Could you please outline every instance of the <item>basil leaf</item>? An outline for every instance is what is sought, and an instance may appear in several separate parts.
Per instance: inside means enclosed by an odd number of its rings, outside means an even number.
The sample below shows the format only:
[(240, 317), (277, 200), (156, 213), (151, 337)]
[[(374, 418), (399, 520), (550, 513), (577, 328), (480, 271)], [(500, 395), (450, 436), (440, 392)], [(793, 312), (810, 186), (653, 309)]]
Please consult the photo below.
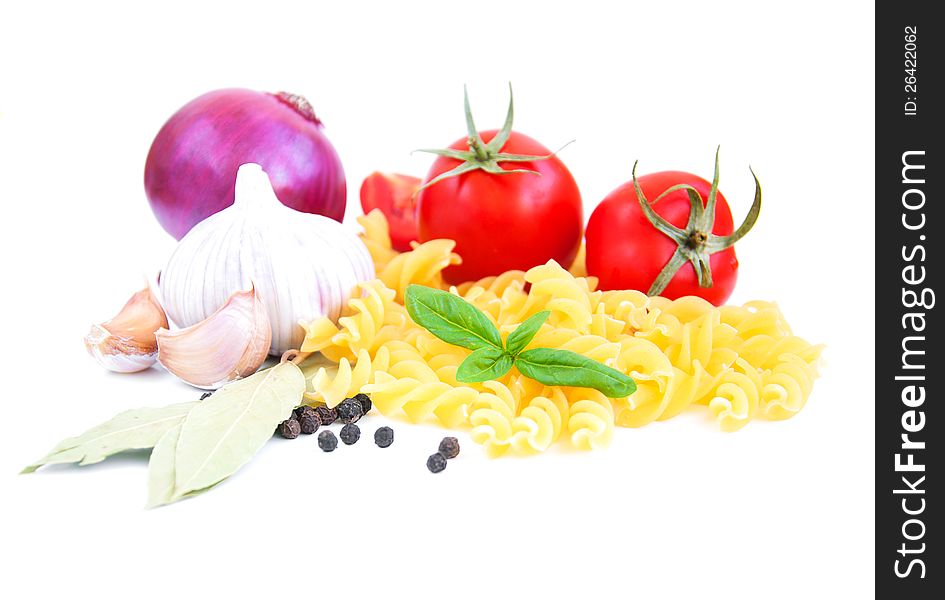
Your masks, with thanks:
[(550, 311), (542, 311), (530, 317), (520, 324), (508, 337), (506, 341), (506, 349), (509, 354), (516, 357), (532, 340), (539, 330), (541, 326), (551, 314)]
[(456, 374), (457, 381), (464, 383), (473, 383), (493, 380), (503, 376), (512, 368), (513, 358), (501, 349), (485, 347), (472, 352), (460, 365)]
[(478, 309), (463, 299), (451, 293), (411, 283), (406, 289), (406, 307), (409, 315), (415, 322), (443, 341), (472, 350), (488, 347), (502, 350), (501, 336), (493, 323)]
[(545, 385), (551, 385), (593, 388), (611, 398), (620, 398), (628, 396), (636, 390), (636, 385), (630, 377), (616, 370), (584, 356), (567, 350), (539, 348), (522, 352), (515, 360), (514, 364), (523, 374)]

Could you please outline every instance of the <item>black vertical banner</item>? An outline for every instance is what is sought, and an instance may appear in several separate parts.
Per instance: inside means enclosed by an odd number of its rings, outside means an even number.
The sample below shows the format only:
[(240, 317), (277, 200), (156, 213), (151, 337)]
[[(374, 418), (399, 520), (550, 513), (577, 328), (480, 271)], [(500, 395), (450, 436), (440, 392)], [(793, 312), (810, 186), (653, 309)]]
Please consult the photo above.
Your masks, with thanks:
[(940, 303), (945, 269), (942, 247), (945, 242), (945, 215), (941, 205), (945, 200), (945, 118), (945, 99), (940, 92), (944, 68), (941, 21), (932, 15), (941, 7), (933, 2), (880, 1), (877, 6), (876, 35), (876, 516), (876, 584), (879, 597), (916, 599), (941, 597), (945, 588), (945, 567), (932, 557), (940, 558), (942, 496), (931, 493), (930, 488), (941, 488), (945, 413), (938, 405), (945, 399), (945, 363), (942, 348), (945, 343)]

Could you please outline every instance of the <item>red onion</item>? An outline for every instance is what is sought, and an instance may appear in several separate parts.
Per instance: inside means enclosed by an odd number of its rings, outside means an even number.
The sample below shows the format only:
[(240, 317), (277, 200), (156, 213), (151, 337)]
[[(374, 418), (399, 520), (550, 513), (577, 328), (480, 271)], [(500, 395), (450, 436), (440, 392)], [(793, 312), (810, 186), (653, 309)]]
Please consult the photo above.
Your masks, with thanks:
[(222, 89), (200, 96), (177, 111), (160, 130), (150, 149), (145, 166), (145, 190), (152, 209), (161, 225), (179, 240), (195, 225), (207, 217), (233, 204), (236, 176), (239, 165), (257, 162), (269, 176), (277, 196), (282, 203), (299, 211), (323, 215), (341, 221), (344, 215), (346, 200), (346, 183), (339, 157), (322, 131), (322, 126), (308, 102), (300, 96), (285, 93), (273, 94), (241, 89)]

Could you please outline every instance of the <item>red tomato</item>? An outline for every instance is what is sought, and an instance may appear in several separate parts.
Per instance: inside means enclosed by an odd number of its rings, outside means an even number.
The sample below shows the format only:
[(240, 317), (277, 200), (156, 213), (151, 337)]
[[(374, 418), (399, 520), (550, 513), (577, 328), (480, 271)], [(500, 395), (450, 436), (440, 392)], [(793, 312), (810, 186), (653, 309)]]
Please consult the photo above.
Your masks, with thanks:
[(420, 178), (399, 174), (374, 172), (365, 179), (360, 190), (360, 197), (362, 208), (365, 214), (376, 208), (380, 209), (388, 221), (392, 246), (399, 251), (410, 251), (410, 242), (418, 239), (415, 194), (421, 183)]
[[(421, 242), (441, 238), (456, 240), (456, 251), (462, 258), (462, 264), (449, 267), (443, 273), (447, 281), (454, 284), (477, 279), (515, 269), (525, 270), (553, 259), (566, 268), (571, 264), (580, 246), (583, 227), (583, 209), (579, 190), (570, 172), (556, 156), (528, 162), (498, 162), (501, 169), (528, 169), (539, 173), (490, 174), (483, 170), (475, 170), (439, 181), (422, 190), (418, 197), (419, 238)], [(503, 153), (538, 156), (549, 155), (550, 151), (532, 138), (513, 131), (502, 149)], [(460, 165), (460, 160), (439, 156), (425, 177), (427, 181)], [(479, 132), (486, 145), (497, 134), (496, 129)], [(466, 137), (449, 146), (455, 150), (469, 150)]]
[[(634, 289), (646, 292), (677, 249), (677, 243), (654, 227), (644, 214), (638, 202), (632, 181), (622, 185), (608, 195), (594, 211), (588, 223), (586, 239), (586, 257), (588, 273), (599, 278), (599, 289)], [(688, 262), (682, 266), (660, 295), (673, 299), (688, 295), (699, 296), (716, 305), (722, 305), (733, 291), (737, 277), (738, 263), (733, 246), (710, 255), (713, 286), (708, 288), (700, 287), (694, 267)], [(664, 171), (636, 178), (645, 196), (651, 203), (663, 192), (676, 184), (689, 184), (698, 191), (705, 206), (711, 183), (694, 174), (678, 171)], [(652, 205), (658, 214), (677, 227), (686, 228), (690, 210), (690, 199), (685, 191), (679, 189)], [(732, 213), (724, 197), (719, 191), (712, 234), (729, 236), (733, 231)]]

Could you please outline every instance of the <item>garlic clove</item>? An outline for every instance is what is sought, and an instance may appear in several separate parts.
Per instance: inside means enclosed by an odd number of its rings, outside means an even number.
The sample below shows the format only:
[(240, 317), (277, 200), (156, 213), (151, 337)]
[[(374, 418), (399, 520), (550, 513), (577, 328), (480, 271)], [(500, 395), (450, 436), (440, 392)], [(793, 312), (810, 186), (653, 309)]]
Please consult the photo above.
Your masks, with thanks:
[(254, 286), (247, 291), (239, 291), (232, 294), (225, 304), (204, 320), (187, 328), (171, 331), (164, 329), (157, 331), (158, 360), (166, 369), (184, 381), (198, 388), (215, 389), (226, 383), (253, 374), (264, 362), (269, 352), (272, 332), (266, 307), (259, 297)]
[(157, 359), (157, 344), (155, 333), (158, 329), (169, 327), (165, 313), (148, 286), (133, 295), (115, 317), (101, 324), (93, 325), (84, 342), (89, 354), (108, 370), (123, 373), (137, 372), (149, 368)]

